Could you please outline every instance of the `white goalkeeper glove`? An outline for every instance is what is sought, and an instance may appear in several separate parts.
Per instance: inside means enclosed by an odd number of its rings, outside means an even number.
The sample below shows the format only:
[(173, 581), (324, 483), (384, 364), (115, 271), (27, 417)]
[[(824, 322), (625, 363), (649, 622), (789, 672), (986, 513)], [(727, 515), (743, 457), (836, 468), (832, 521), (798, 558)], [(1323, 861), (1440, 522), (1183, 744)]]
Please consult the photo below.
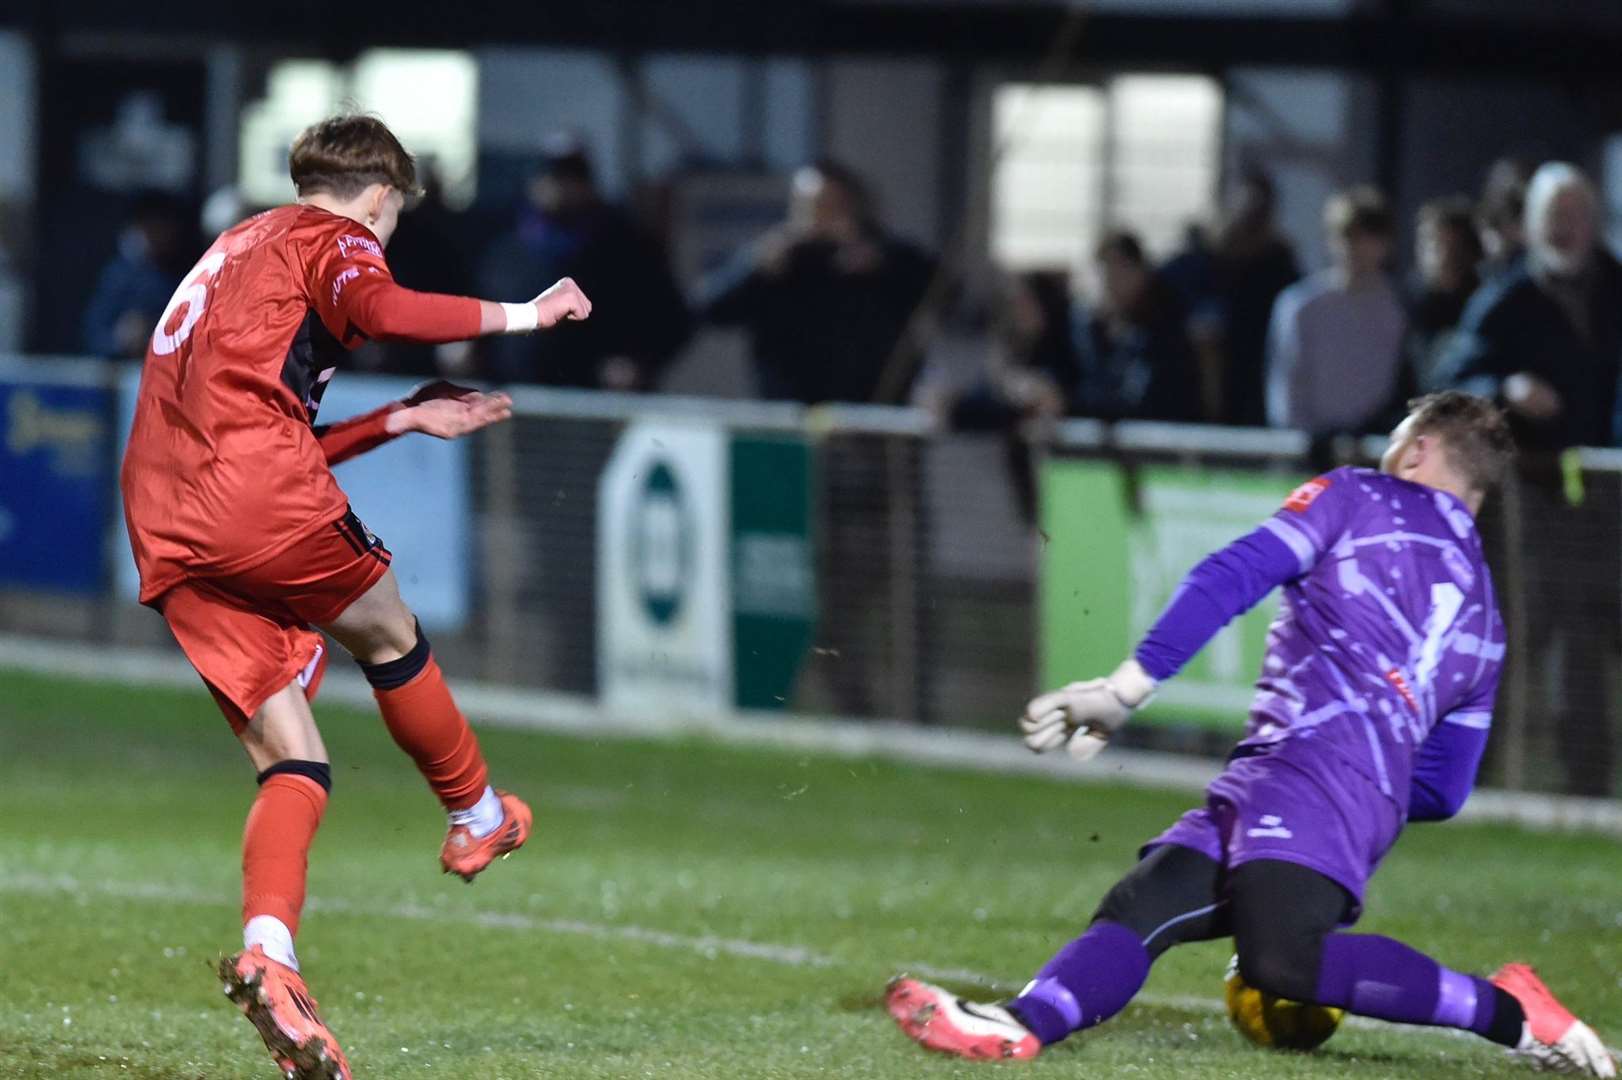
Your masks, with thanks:
[(1079, 761), (1089, 760), (1102, 750), (1113, 733), (1125, 724), (1131, 713), (1151, 699), (1157, 684), (1134, 658), (1128, 658), (1108, 677), (1074, 683), (1032, 699), (1019, 720), (1025, 745), (1035, 753), (1045, 753), (1065, 746), (1072, 757)]

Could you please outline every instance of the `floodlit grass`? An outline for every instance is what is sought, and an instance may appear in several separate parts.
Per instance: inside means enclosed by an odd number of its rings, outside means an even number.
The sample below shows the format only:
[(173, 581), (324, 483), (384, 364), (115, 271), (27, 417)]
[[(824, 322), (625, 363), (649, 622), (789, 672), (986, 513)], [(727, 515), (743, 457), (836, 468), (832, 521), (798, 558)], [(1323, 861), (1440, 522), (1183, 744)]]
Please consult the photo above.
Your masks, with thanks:
[[(1130, 863), (1136, 846), (1189, 804), (1188, 796), (679, 741), (588, 740), (490, 730), (482, 736), (497, 781), (532, 798), (539, 828), (529, 847), (469, 887), (436, 872), (442, 816), (373, 715), (317, 705), (334, 761), (335, 795), (311, 859), (312, 905), (299, 941), (304, 970), (361, 1078), (968, 1076), (1019, 1066), (1036, 1076), (1233, 1077), (1487, 1077), (1522, 1072), (1477, 1040), (1379, 1027), (1345, 1028), (1317, 1055), (1267, 1054), (1244, 1045), (1215, 1010), (1228, 947), (1220, 942), (1173, 952), (1154, 971), (1144, 997), (1117, 1020), (1021, 1066), (978, 1065), (925, 1055), (896, 1032), (878, 1004), (887, 977), (920, 964), (1016, 986), (1083, 925), (1099, 895)], [(238, 839), (253, 787), (249, 768), (206, 694), (80, 684), (0, 671), (0, 1077), (250, 1078), (275, 1075), (255, 1035), (218, 992), (209, 964), (238, 945)], [(1398, 935), (1458, 968), (1486, 970), (1507, 959), (1532, 959), (1573, 1008), (1616, 1044), (1622, 1033), (1622, 848), (1613, 838), (1533, 834), (1489, 826), (1416, 826), (1376, 879), (1364, 928)]]

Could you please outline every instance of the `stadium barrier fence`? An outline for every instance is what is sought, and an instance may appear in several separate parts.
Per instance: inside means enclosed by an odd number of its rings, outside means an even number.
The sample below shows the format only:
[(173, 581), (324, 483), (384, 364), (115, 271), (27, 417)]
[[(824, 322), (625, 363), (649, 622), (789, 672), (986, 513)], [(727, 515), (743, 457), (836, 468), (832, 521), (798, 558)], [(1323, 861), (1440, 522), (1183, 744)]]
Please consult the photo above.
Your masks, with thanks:
[[(1001, 731), (1033, 688), (1113, 666), (1196, 558), (1255, 524), (1310, 472), (1306, 439), (1292, 432), (1072, 420), (1023, 436), (940, 434), (919, 410), (619, 395), (525, 387), (515, 390), (515, 419), (462, 444), (406, 439), (339, 469), (357, 511), (394, 551), (401, 584), (450, 669), (482, 683), (594, 699), (618, 715), (798, 714)], [(1558, 477), (1519, 476), (1480, 520), (1513, 640), (1487, 773), (1491, 783), (1514, 790), (1601, 792), (1615, 782), (1616, 672), (1622, 623), (1622, 451), (1586, 450), (1568, 457)], [(134, 366), (55, 358), (0, 358), (0, 633), (144, 647), (168, 645), (162, 620), (137, 606), (116, 496), (116, 467), (138, 372)], [(1228, 629), (1128, 732), (1137, 748), (1216, 756), (1238, 735), (1272, 603)], [(347, 373), (324, 402), (323, 421), (401, 394), (402, 381)], [(1342, 455), (1374, 461), (1383, 440), (1344, 445)]]

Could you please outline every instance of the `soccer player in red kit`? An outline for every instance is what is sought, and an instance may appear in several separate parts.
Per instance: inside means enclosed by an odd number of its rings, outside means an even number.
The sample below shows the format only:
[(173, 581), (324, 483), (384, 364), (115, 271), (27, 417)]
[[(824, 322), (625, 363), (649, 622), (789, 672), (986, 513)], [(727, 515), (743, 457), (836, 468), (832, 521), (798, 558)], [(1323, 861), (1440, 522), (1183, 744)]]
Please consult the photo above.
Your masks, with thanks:
[(591, 303), (568, 278), (523, 305), (414, 292), (395, 283), (382, 253), (416, 184), (414, 161), (380, 120), (344, 115), (313, 125), (293, 143), (289, 164), (299, 201), (255, 216), (222, 234), (183, 281), (152, 335), (122, 474), (122, 490), (143, 603), (160, 611), (246, 749), (260, 782), (242, 843), (244, 950), (220, 963), (226, 991), (256, 1026), (285, 1076), (299, 1080), (351, 1080), (349, 1065), (300, 978), (293, 942), (305, 896), (307, 855), (331, 790), (330, 764), (309, 705), (326, 660), (322, 630), (354, 656), (371, 684), (388, 732), (415, 763), (450, 816), (441, 865), (467, 880), (527, 840), (532, 812), (517, 796), (491, 789), (477, 739), (460, 713), (415, 619), (400, 597), (387, 550), (352, 511), (329, 467), (411, 430), (453, 439), (509, 417), (510, 399), (439, 383), (361, 417), (325, 428), (314, 424), (322, 395), (344, 351), (373, 338), (445, 343), (497, 333), (526, 333), (590, 315)]

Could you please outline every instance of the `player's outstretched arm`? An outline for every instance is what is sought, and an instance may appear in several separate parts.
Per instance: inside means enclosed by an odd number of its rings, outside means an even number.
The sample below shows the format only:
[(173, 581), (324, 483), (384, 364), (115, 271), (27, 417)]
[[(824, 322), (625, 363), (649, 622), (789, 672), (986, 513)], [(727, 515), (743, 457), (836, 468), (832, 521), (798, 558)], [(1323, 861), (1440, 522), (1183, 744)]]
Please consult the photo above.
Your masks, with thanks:
[(444, 439), (456, 438), (511, 418), (511, 398), (503, 393), (485, 393), (441, 380), (420, 385), (405, 399), (393, 402), (365, 414), (331, 425), (316, 427), (316, 433), (328, 465), (332, 466), (369, 451), (404, 434), (418, 432)]
[(563, 322), (589, 318), (592, 303), (574, 281), (566, 277), (526, 303), (509, 303), (411, 291), (380, 274), (358, 282), (340, 297), (336, 319), (348, 332), (350, 327), (366, 338), (437, 344), (499, 334), (524, 334), (551, 328)]
[(1109, 677), (1069, 685), (1031, 700), (1019, 722), (1027, 747), (1041, 754), (1064, 746), (1081, 761), (1095, 756), (1137, 708), (1145, 704), (1159, 683), (1172, 677), (1231, 620), (1259, 603), (1272, 589), (1307, 572), (1332, 545), (1343, 525), (1344, 508), (1335, 472), (1301, 486), (1287, 501), (1284, 509), (1256, 529), (1201, 561), (1184, 579), (1169, 604), (1135, 650)]

